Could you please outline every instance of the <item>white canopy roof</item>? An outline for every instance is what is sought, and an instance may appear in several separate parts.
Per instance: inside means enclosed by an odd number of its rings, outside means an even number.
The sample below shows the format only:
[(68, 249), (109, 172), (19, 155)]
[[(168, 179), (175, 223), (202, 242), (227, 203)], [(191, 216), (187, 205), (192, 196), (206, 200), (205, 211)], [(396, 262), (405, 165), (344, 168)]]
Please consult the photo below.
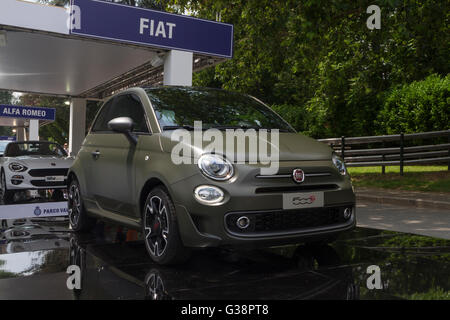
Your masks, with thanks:
[[(69, 12), (65, 8), (49, 6), (16, 0), (0, 0), (0, 89), (43, 94), (48, 95), (59, 95), (76, 97), (97, 98), (101, 99), (117, 90), (136, 85), (150, 85), (162, 83), (163, 70), (160, 59), (165, 53), (164, 49), (93, 39), (83, 38), (69, 34), (67, 23)], [(214, 64), (223, 59), (210, 57), (194, 55), (194, 71)]]

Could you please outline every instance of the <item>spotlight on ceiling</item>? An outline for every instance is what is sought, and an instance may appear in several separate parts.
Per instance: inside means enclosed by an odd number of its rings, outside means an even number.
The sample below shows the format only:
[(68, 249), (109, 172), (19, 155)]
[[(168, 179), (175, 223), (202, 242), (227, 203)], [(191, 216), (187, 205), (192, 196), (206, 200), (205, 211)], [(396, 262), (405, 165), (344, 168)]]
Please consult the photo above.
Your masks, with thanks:
[(164, 61), (159, 55), (155, 54), (151, 60), (150, 59), (150, 64), (154, 67), (156, 68), (162, 65), (163, 65)]

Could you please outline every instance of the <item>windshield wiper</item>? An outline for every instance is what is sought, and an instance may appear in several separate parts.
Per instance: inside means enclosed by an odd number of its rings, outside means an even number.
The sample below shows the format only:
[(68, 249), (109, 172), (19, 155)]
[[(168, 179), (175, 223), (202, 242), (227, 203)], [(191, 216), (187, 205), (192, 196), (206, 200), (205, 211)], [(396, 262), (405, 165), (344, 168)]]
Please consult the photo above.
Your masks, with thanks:
[(179, 129), (194, 130), (194, 126), (188, 125), (175, 125), (171, 126), (163, 126), (163, 130), (175, 130)]

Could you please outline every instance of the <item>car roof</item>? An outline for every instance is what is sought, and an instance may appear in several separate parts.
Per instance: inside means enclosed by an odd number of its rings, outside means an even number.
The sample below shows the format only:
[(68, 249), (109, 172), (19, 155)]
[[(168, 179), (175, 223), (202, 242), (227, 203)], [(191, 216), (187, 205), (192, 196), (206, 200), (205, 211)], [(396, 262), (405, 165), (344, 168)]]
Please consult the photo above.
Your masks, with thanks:
[(198, 86), (180, 86), (164, 85), (162, 86), (157, 86), (149, 87), (151, 86), (134, 87), (123, 90), (105, 98), (103, 101), (105, 103), (115, 97), (128, 93), (135, 93), (145, 91), (154, 91), (165, 90), (170, 91), (184, 89), (188, 89), (200, 91), (211, 92), (217, 91), (230, 93), (231, 94), (237, 94), (251, 97), (250, 95), (243, 93), (235, 91), (227, 90), (219, 88), (206, 87)]

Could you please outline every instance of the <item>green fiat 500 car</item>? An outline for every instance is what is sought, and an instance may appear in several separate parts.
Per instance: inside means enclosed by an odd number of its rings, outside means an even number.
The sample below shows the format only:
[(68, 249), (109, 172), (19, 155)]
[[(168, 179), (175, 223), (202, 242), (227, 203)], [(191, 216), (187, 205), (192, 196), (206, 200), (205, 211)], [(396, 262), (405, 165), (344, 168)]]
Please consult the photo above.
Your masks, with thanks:
[(356, 225), (354, 191), (344, 163), (327, 145), (298, 133), (278, 115), (257, 99), (247, 95), (216, 89), (188, 87), (159, 87), (155, 88), (133, 88), (117, 94), (107, 100), (98, 113), (68, 174), (68, 205), (71, 228), (76, 231), (88, 231), (95, 223), (96, 219), (108, 220), (141, 231), (148, 253), (155, 262), (165, 264), (181, 263), (189, 257), (191, 248), (215, 246), (273, 246), (294, 243), (332, 242), (338, 233), (352, 229)]

